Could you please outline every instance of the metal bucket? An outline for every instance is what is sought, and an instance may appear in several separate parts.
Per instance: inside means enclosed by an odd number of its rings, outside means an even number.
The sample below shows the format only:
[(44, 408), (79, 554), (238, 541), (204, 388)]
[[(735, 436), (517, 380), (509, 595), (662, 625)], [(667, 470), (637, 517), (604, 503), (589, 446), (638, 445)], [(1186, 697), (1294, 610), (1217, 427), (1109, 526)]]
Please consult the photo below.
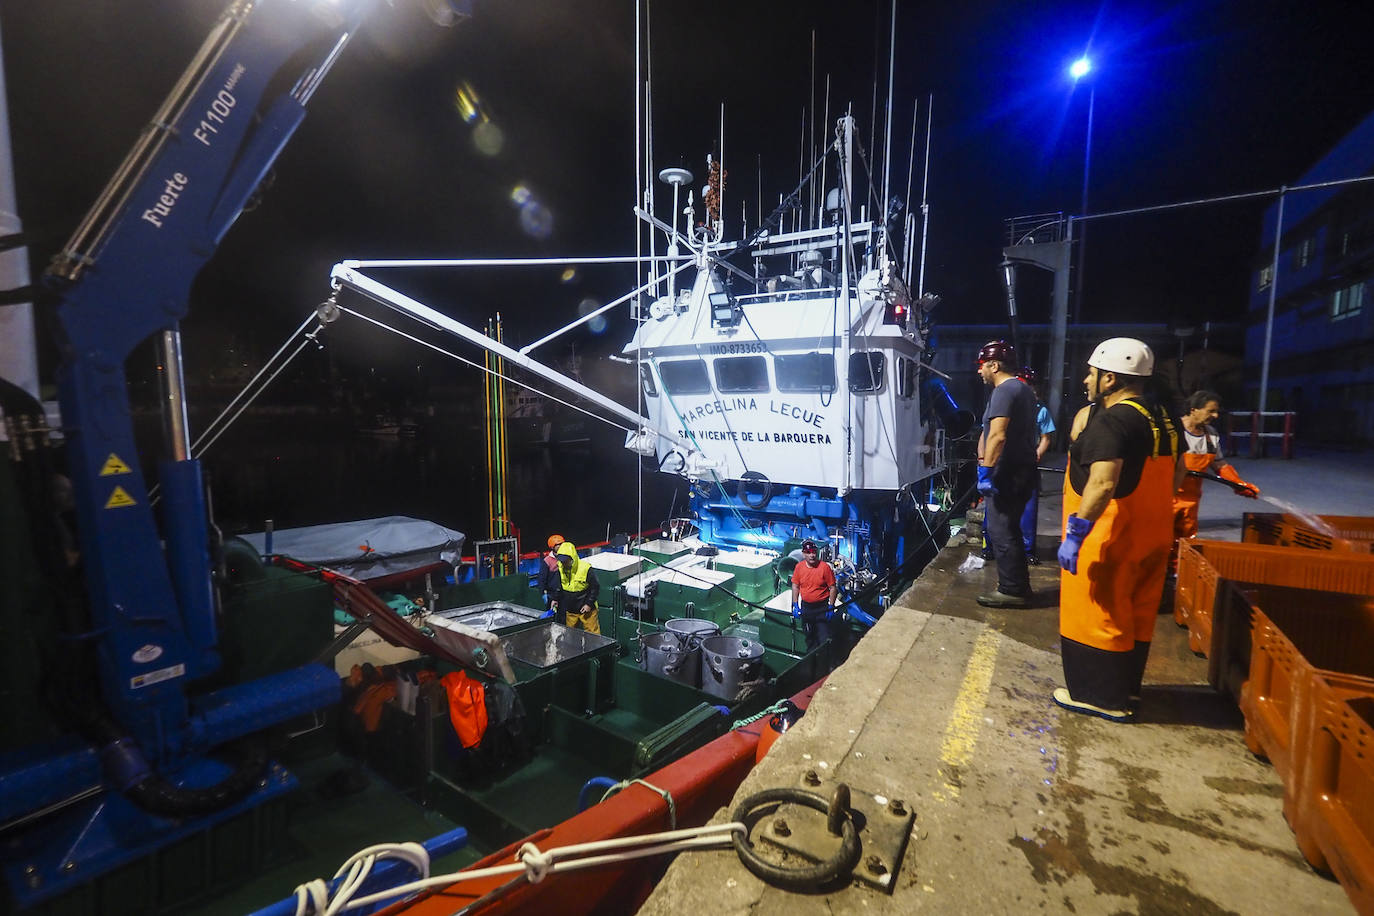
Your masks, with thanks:
[(700, 670), (697, 658), (700, 649), (688, 649), (684, 641), (678, 634), (668, 631), (641, 636), (640, 668), (650, 673), (696, 688)]
[(697, 650), (705, 639), (720, 635), (720, 626), (712, 620), (701, 618), (674, 618), (666, 621), (664, 625), (666, 631), (672, 632), (680, 637), (690, 650)]
[(700, 618), (673, 618), (665, 622), (665, 632), (670, 632), (679, 637), (685, 654), (684, 667), (691, 672), (690, 681), (683, 680), (695, 687), (701, 687), (701, 646), (704, 640), (720, 634), (720, 626), (711, 620)]
[(715, 636), (704, 640), (701, 649), (701, 689), (719, 698), (732, 702), (736, 699), (742, 686), (761, 679), (763, 672), (762, 661), (765, 649), (761, 643), (735, 637)]

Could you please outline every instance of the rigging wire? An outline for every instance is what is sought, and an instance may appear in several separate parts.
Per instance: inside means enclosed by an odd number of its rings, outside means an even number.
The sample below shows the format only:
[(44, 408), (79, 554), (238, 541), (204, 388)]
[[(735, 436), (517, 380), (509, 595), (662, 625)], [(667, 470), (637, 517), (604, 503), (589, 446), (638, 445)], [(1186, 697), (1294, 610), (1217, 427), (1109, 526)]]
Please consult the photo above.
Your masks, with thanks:
[[(384, 322), (345, 306), (339, 306), (340, 312), (360, 319), (366, 322), (483, 372), (492, 372), (484, 366), (416, 336), (390, 326)], [(626, 432), (633, 432), (631, 428), (611, 419), (600, 415), (579, 405), (545, 392), (512, 376), (496, 373), (503, 381), (516, 385), (564, 406), (577, 411), (589, 417)]]

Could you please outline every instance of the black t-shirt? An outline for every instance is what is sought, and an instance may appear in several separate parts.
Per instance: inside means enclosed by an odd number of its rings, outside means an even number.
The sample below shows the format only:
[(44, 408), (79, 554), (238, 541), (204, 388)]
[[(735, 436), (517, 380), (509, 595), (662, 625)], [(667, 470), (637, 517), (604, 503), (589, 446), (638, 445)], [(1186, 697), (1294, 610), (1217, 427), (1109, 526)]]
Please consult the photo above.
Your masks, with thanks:
[(1031, 388), (1019, 379), (1013, 378), (993, 387), (983, 418), (985, 432), (989, 429), (991, 419), (1005, 416), (1008, 420), (1006, 440), (997, 463), (999, 469), (1032, 468), (1037, 464), (1036, 449), (1040, 435), (1036, 421), (1038, 411), (1035, 396)]
[[(1069, 481), (1074, 490), (1081, 495), (1087, 482), (1091, 465), (1095, 462), (1121, 459), (1124, 463), (1112, 498), (1124, 498), (1130, 495), (1139, 483), (1145, 460), (1155, 454), (1166, 456), (1173, 454), (1173, 444), (1168, 434), (1171, 424), (1156, 411), (1154, 426), (1146, 416), (1132, 404), (1122, 401), (1105, 410), (1093, 405), (1087, 425), (1069, 448)], [(1156, 451), (1154, 427), (1159, 430), (1159, 442)]]

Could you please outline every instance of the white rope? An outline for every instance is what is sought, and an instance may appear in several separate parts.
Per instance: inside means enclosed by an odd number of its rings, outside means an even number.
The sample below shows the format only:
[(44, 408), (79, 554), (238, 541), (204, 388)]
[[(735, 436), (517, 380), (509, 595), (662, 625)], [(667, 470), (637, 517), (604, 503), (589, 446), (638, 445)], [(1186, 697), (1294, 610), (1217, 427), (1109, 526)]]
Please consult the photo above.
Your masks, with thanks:
[(364, 884), (377, 860), (389, 858), (402, 860), (411, 866), (423, 880), (429, 877), (430, 860), (428, 852), (420, 843), (409, 842), (370, 846), (352, 855), (336, 872), (333, 878), (342, 880), (331, 897), (327, 882), (317, 878), (296, 888), (296, 916), (306, 916), (311, 913), (333, 916), (345, 910), (362, 904), (350, 901), (352, 896)]
[[(428, 873), (428, 856), (423, 847), (413, 843), (373, 846), (356, 853), (336, 873), (335, 877), (344, 879), (331, 897), (326, 882), (317, 879), (298, 886), (295, 892), (297, 903), (296, 916), (328, 916), (435, 887), (523, 873), (531, 884), (538, 883), (550, 874), (595, 867), (656, 855), (728, 845), (734, 832), (747, 832), (746, 824), (738, 822), (570, 845), (542, 852), (534, 843), (524, 843), (515, 854), (516, 863), (430, 877)], [(351, 898), (365, 880), (376, 859), (386, 857), (407, 859), (422, 875), (421, 879), (355, 899)]]

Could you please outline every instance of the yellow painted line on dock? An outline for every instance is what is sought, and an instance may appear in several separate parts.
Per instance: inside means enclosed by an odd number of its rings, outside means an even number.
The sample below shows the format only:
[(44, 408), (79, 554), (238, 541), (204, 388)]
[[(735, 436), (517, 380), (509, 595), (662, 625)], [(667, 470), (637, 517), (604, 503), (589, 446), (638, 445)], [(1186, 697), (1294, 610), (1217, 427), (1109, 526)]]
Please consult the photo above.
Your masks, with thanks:
[(945, 778), (946, 800), (957, 798), (959, 794), (955, 773), (972, 759), (993, 674), (998, 646), (998, 633), (986, 628), (976, 641), (967, 664), (966, 671), (946, 727), (940, 754), (940, 758)]

